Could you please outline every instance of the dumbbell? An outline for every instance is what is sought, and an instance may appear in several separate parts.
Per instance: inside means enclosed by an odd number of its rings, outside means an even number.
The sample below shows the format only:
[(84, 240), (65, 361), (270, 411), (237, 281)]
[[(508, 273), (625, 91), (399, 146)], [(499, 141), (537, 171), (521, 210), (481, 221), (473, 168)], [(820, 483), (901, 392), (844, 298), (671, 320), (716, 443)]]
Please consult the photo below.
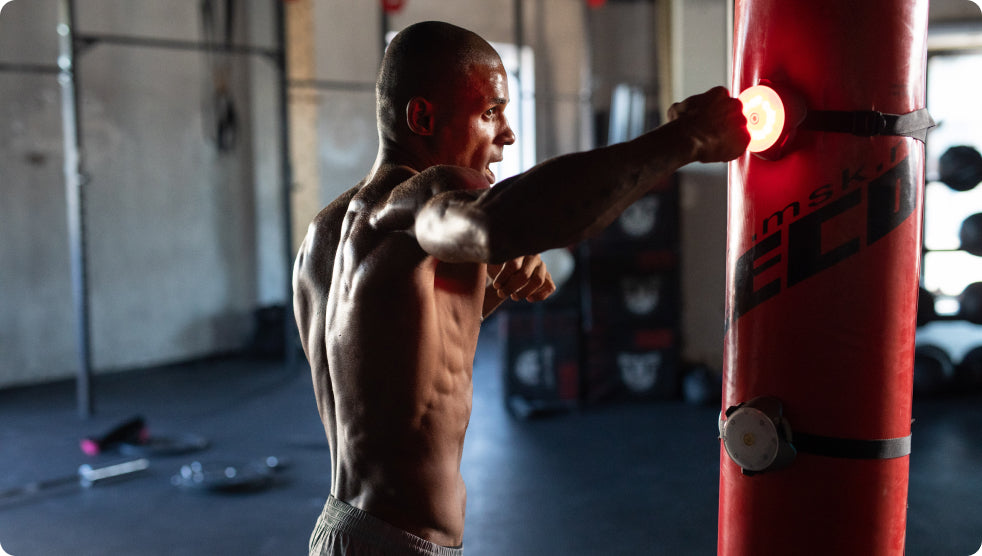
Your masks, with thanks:
[(976, 213), (965, 218), (960, 226), (959, 233), (960, 249), (976, 256), (982, 256), (982, 213)]
[(955, 191), (964, 192), (972, 189), (982, 182), (982, 153), (970, 146), (954, 146), (946, 150), (939, 160), (939, 180)]
[(935, 307), (935, 296), (928, 290), (920, 286), (918, 299), (916, 325), (920, 327), (937, 319), (938, 316)]
[(975, 282), (968, 285), (959, 296), (959, 307), (958, 318), (975, 324), (982, 324), (982, 282)]
[(953, 380), (955, 371), (951, 358), (945, 349), (935, 345), (925, 344), (915, 347), (913, 378), (913, 388), (915, 394), (926, 395), (936, 395), (944, 392), (949, 388)]
[(958, 297), (959, 307), (958, 314), (951, 316), (938, 315), (934, 308), (934, 295), (922, 287), (919, 291), (917, 319), (917, 327), (922, 326), (930, 322), (942, 320), (959, 320), (982, 325), (982, 282), (975, 282), (966, 286)]
[(136, 443), (146, 440), (149, 435), (143, 416), (136, 416), (117, 425), (100, 435), (87, 437), (80, 440), (80, 448), (85, 454), (93, 456), (105, 451), (117, 448), (124, 443)]
[(967, 352), (960, 363), (955, 367), (955, 377), (954, 381), (959, 392), (966, 393), (982, 389), (982, 346), (977, 346)]

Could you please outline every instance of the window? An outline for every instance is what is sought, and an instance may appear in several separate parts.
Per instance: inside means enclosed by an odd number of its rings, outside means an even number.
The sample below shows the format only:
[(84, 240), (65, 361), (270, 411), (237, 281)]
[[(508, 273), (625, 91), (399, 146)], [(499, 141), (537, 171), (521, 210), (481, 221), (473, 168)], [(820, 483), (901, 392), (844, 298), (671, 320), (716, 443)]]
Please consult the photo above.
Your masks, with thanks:
[[(971, 53), (947, 53), (935, 55), (929, 59), (927, 75), (928, 107), (938, 126), (929, 133), (926, 148), (926, 175), (924, 230), (924, 254), (922, 262), (922, 286), (935, 297), (934, 309), (939, 316), (957, 317), (960, 309), (959, 296), (969, 284), (982, 281), (982, 258), (963, 251), (958, 234), (966, 217), (982, 212), (982, 184), (963, 191), (957, 191), (939, 180), (939, 159), (953, 146), (969, 146), (982, 151), (982, 52)], [(939, 347), (956, 363), (961, 362), (969, 351), (982, 344), (982, 327), (967, 321), (957, 319), (932, 321), (916, 330), (918, 346), (933, 345)]]
[(965, 218), (973, 214), (982, 212), (982, 185), (963, 192), (956, 191), (939, 181), (939, 159), (951, 147), (964, 145), (982, 150), (982, 53), (969, 54), (949, 54), (932, 56), (928, 64), (928, 108), (938, 125), (929, 135), (926, 149), (927, 183), (925, 195), (923, 286), (936, 296), (936, 309), (939, 314), (952, 315), (958, 312), (957, 297), (968, 284), (982, 280), (982, 257), (978, 257), (961, 250), (959, 231)]
[(520, 50), (513, 44), (491, 43), (500, 55), (508, 77), (510, 102), (506, 108), (505, 115), (516, 135), (516, 142), (511, 146), (505, 148), (503, 160), (492, 169), (499, 181), (531, 168), (536, 162), (535, 112), (534, 55), (530, 46), (524, 46)]

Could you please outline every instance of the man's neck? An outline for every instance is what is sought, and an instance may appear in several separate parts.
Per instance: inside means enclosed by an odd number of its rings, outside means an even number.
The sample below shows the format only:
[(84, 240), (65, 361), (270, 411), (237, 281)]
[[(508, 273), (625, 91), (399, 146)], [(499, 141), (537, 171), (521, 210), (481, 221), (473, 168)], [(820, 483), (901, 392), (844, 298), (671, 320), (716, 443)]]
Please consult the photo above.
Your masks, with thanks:
[(373, 173), (387, 165), (405, 166), (420, 172), (438, 163), (425, 153), (424, 149), (417, 145), (407, 145), (392, 138), (382, 137), (377, 157), (373, 169)]

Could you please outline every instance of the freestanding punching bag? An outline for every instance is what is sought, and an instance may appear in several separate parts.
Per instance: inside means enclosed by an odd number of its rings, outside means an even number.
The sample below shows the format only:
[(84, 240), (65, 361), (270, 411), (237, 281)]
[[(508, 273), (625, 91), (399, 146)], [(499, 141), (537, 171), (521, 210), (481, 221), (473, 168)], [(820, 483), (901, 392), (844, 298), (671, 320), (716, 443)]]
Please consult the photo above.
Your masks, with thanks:
[(919, 274), (924, 137), (932, 122), (923, 107), (928, 0), (736, 0), (733, 93), (759, 87), (742, 96), (753, 140), (766, 142), (729, 165), (729, 190), (723, 404), (720, 419), (721, 450), (718, 549), (720, 555), (902, 555), (904, 551), (911, 425), (913, 359)]

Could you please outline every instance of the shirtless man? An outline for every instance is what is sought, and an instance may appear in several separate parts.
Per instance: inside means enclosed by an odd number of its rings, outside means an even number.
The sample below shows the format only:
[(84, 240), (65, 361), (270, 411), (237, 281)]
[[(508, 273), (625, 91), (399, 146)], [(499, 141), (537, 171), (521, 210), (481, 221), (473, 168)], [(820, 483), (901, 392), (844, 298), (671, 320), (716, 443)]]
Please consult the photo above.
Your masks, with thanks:
[(577, 242), (606, 227), (624, 209), (681, 166), (694, 161), (726, 161), (742, 155), (749, 140), (740, 103), (720, 87), (672, 106), (668, 123), (630, 142), (552, 159), (496, 185), (490, 166), (516, 138), (503, 113), (508, 100), (506, 75), (497, 53), (478, 35), (446, 23), (426, 22), (404, 29), (387, 48), (377, 83), (377, 112), (380, 146), (375, 164), (365, 179), (325, 208), (311, 223), (294, 268), (295, 310), (305, 352), (310, 362), (317, 404), (331, 448), (332, 493), (310, 540), (310, 554), (460, 554), (462, 545), (466, 495), (460, 471), (461, 454), (472, 403), (472, 365), (482, 318), (506, 297), (538, 302), (556, 289), (537, 253)]

